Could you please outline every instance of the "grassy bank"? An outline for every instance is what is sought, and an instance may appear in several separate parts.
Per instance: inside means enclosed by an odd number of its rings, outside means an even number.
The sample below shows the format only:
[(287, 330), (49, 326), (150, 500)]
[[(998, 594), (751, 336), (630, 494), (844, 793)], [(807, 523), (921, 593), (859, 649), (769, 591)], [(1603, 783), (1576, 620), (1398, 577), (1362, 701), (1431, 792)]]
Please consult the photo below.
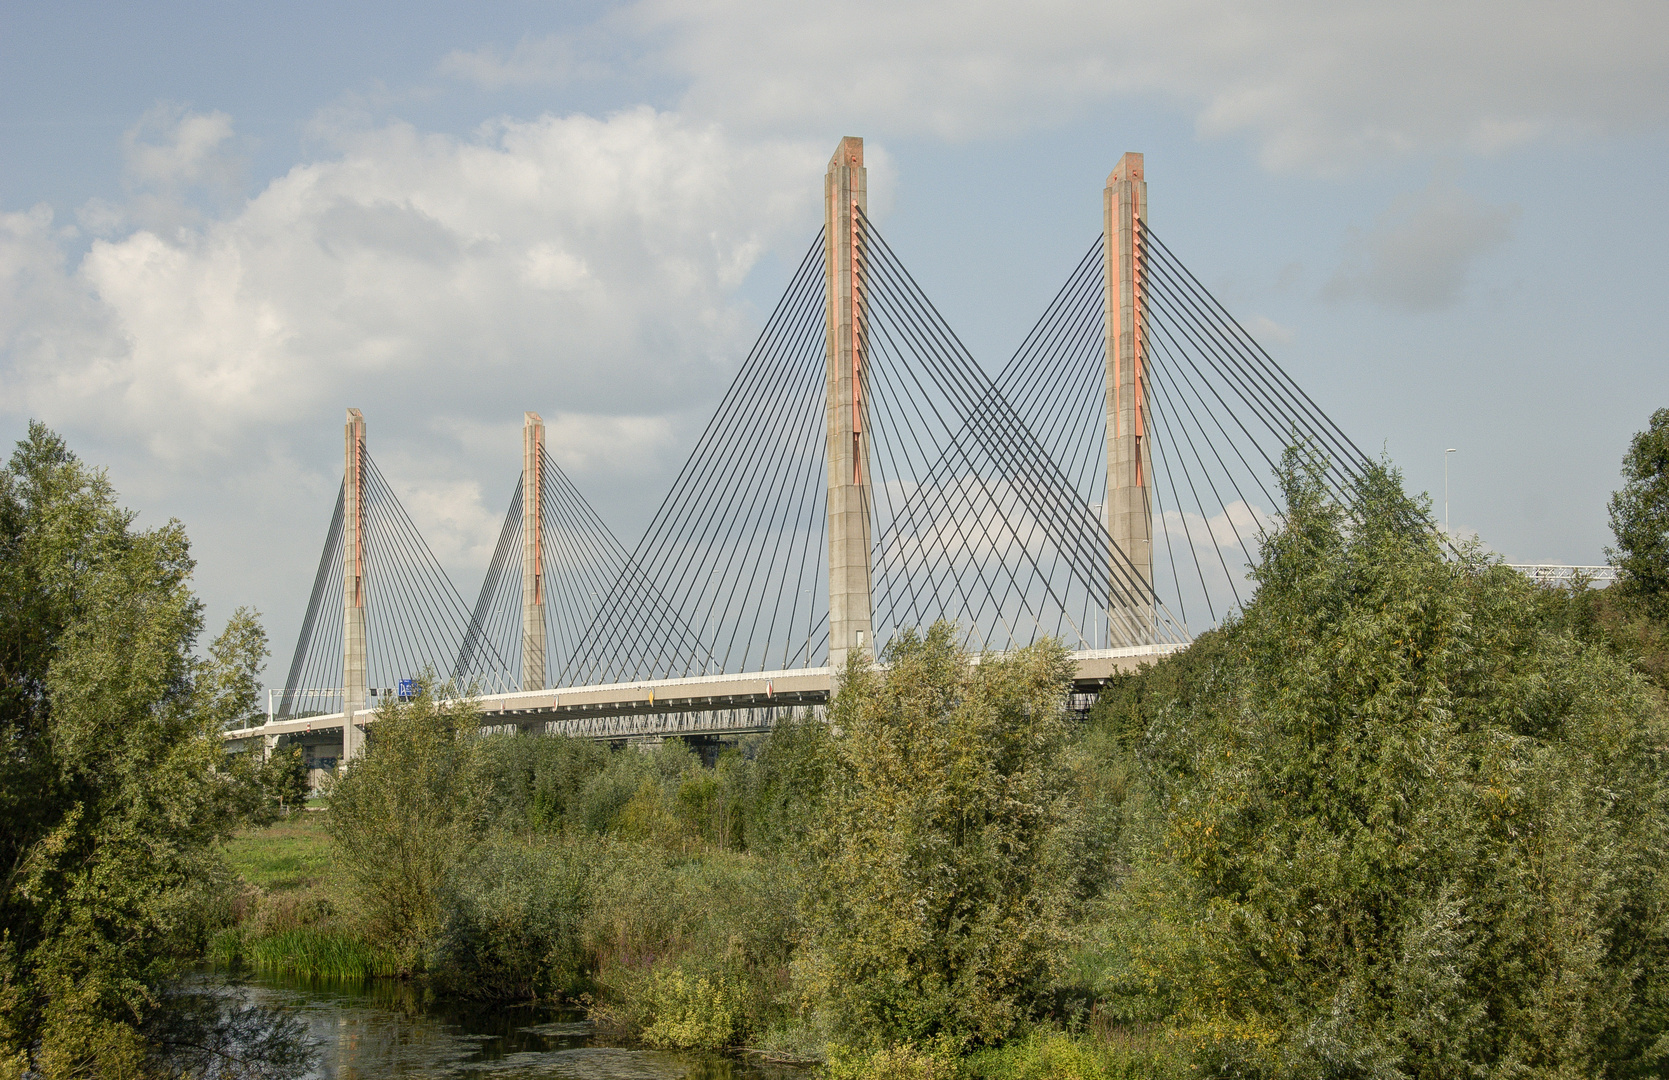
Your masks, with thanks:
[(372, 942), (361, 921), (352, 917), (351, 895), (332, 861), (332, 843), (325, 826), (326, 810), (297, 813), (268, 827), (247, 830), (226, 843), (223, 854), (242, 882), (233, 923), (213, 936), (208, 955), (216, 963), (301, 976), (356, 979), (396, 976), (403, 972), (395, 953)]
[(251, 886), (275, 894), (310, 888), (322, 883), (330, 868), (330, 841), (325, 829), (325, 812), (321, 809), (295, 813), (268, 827), (247, 830), (226, 843), (224, 853), (232, 869)]

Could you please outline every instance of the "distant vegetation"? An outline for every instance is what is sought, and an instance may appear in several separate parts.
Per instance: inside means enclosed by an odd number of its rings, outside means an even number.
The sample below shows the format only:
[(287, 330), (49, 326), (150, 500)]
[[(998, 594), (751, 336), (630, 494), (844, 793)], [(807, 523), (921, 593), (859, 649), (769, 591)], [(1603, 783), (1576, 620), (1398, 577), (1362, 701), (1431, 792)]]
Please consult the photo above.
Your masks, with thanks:
[[(54, 1076), (120, 1075), (108, 1061), (159, 1069), (146, 995), (191, 955), (296, 972), (419, 980), (436, 994), (500, 1001), (579, 1001), (613, 1036), (663, 1048), (746, 1048), (850, 1078), (1659, 1076), (1669, 1064), (1669, 789), (1663, 600), (1651, 574), (1649, 529), (1618, 530), (1622, 588), (1543, 589), (1474, 548), (1449, 549), (1389, 469), (1372, 469), (1347, 507), (1326, 497), (1316, 462), (1295, 450), (1282, 467), (1287, 511), (1261, 552), (1253, 602), (1181, 654), (1115, 682), (1082, 720), (1062, 711), (1070, 664), (1053, 641), (973, 665), (946, 624), (893, 641), (879, 669), (854, 658), (823, 721), (804, 717), (722, 751), (710, 764), (679, 742), (623, 751), (565, 738), (481, 736), (473, 707), (433, 692), (382, 707), (366, 758), (345, 772), (324, 809), (271, 822), (294, 772), (233, 762), (180, 779), (189, 863), (133, 869), (130, 927), (173, 927), (143, 967), (126, 967), (131, 996), (96, 996), (97, 971), (50, 966), (78, 924), (24, 921), (49, 894), (58, 911), (104, 910), (65, 861), (51, 892), (8, 892), (6, 1051)], [(139, 715), (179, 696), (185, 745), (205, 746), (249, 677), (250, 623), (206, 663), (182, 671)], [(1651, 468), (1655, 431), (1669, 438), (1668, 410), (1636, 442), (1612, 519), (1638, 523), (1667, 507)], [(21, 865), (54, 857), (50, 830), (7, 827)], [(112, 858), (138, 829), (111, 807), (94, 827)], [(71, 1040), (63, 1015), (102, 1035)]]

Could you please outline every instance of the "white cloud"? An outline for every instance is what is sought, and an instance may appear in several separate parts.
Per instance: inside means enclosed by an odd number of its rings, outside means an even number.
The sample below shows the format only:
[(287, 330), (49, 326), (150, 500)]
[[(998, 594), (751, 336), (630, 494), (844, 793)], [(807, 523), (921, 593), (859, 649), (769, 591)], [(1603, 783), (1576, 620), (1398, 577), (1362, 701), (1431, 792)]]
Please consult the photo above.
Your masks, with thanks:
[(1208, 519), (1197, 513), (1166, 510), (1160, 515), (1159, 530), (1176, 542), (1189, 544), (1203, 552), (1215, 548), (1241, 551), (1252, 558), (1257, 555), (1259, 538), (1274, 524), (1274, 516), (1263, 507), (1236, 500)]
[(83, 249), (46, 207), (0, 215), (0, 415), (45, 419), (92, 461), (110, 463), (119, 488), (161, 515), (192, 521), (212, 605), (250, 602), (279, 615), (277, 651), (289, 649), (287, 620), (307, 586), (339, 475), (343, 408), (365, 410), (371, 449), (432, 546), (468, 593), (494, 539), (519, 459), (521, 411), (532, 408), (548, 417), (551, 452), (616, 528), (631, 532), (616, 515), (628, 492), (657, 489), (682, 458), (684, 429), (700, 421), (740, 360), (760, 316), (737, 299), (738, 287), (763, 253), (781, 241), (797, 249), (816, 229), (826, 149), (780, 140), (737, 141), (717, 127), (643, 107), (602, 118), (570, 116), (490, 123), (468, 138), (434, 135), (403, 125), (335, 129), (329, 155), (296, 166), (252, 196), (163, 225), (153, 213), (165, 185), (198, 184), (215, 175), (208, 158), (238, 138), (220, 119), (183, 115), (136, 140), (135, 191), (126, 201), (83, 208), (103, 236)]
[(446, 71), (486, 86), (526, 85), (565, 80), (622, 52), (646, 52), (639, 66), (684, 82), (683, 110), (761, 128), (936, 135), (959, 140), (1061, 124), (1131, 95), (1162, 95), (1192, 110), (1204, 135), (1250, 135), (1269, 167), (1337, 171), (1389, 155), (1431, 151), (1493, 153), (1553, 133), (1658, 130), (1669, 117), (1669, 6), (1636, 0), (1576, 4), (1563, 0), (1346, 4), (1315, 0), (1245, 5), (1216, 2), (1140, 3), (1130, 0), (1043, 0), (1034, 3), (867, 0), (836, 5), (778, 0), (637, 0), (577, 34), (523, 40), (508, 54), (485, 50), (448, 57)]
[(1323, 297), (1332, 300), (1362, 299), (1390, 309), (1413, 312), (1436, 311), (1453, 306), (1462, 298), (1470, 269), (1479, 258), (1510, 240), (1517, 207), (1492, 206), (1459, 189), (1439, 182), (1416, 194), (1398, 199), (1370, 232), (1353, 236), (1347, 245), (1345, 261), (1323, 288)]
[(30, 401), (60, 393), (61, 383), (95, 384), (106, 377), (107, 365), (103, 358), (119, 354), (125, 346), (111, 312), (73, 277), (50, 206), (39, 205), (27, 212), (0, 213), (0, 358), (0, 399), (13, 411), (22, 411)]
[[(493, 123), (468, 140), (423, 134), (401, 125), (340, 134), (340, 157), (298, 166), (223, 220), (162, 234), (148, 229), (94, 243), (74, 273), (63, 266), (40, 215), (10, 215), (5, 380), (10, 409), (122, 430), (175, 464), (241, 433), (338, 413), (342, 404), (391, 405), (427, 418), (517, 409), (553, 400), (580, 400), (602, 415), (658, 415), (687, 408), (735, 356), (750, 322), (732, 295), (761, 253), (783, 230), (813, 227), (819, 152), (782, 142), (737, 146), (715, 129), (642, 108), (600, 120), (582, 116)], [(194, 150), (147, 166), (153, 175), (189, 175)]]
[(1285, 326), (1262, 314), (1251, 317), (1246, 323), (1246, 328), (1253, 338), (1260, 342), (1267, 342), (1282, 345), (1291, 345), (1295, 339), (1294, 331), (1289, 327)]
[(131, 177), (142, 184), (168, 188), (191, 184), (223, 186), (234, 184), (239, 180), (239, 163), (227, 154), (227, 145), (235, 138), (231, 117), (223, 112), (193, 113), (178, 105), (163, 104), (153, 107), (123, 137), (126, 166)]

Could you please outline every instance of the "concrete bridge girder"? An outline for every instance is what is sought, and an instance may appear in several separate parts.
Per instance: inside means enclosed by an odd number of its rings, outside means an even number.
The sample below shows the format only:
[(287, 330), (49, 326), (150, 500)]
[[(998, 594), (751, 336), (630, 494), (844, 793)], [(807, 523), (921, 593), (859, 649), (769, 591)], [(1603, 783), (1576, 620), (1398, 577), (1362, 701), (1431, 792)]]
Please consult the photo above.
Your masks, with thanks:
[[(827, 704), (835, 676), (828, 667), (735, 675), (707, 676), (489, 695), (478, 698), (484, 727), (513, 726), (520, 730), (614, 741), (692, 733), (740, 734), (770, 730), (776, 719), (794, 710), (819, 709)], [(1159, 660), (1184, 646), (1164, 644), (1081, 651), (1072, 654), (1076, 666), (1075, 693), (1092, 693), (1117, 675)], [(229, 746), (274, 736), (342, 729), (343, 713), (280, 720), (223, 734)], [(357, 723), (362, 729), (374, 723), (376, 713), (358, 713)]]

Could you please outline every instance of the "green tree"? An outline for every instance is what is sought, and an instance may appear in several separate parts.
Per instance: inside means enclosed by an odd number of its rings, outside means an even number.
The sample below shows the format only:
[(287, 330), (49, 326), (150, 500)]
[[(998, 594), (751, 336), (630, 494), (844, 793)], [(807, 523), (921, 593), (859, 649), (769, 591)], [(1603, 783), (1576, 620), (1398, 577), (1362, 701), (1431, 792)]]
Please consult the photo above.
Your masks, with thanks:
[(1622, 591), (1639, 601), (1650, 615), (1660, 621), (1669, 620), (1669, 408), (1655, 411), (1646, 430), (1635, 434), (1621, 468), (1625, 483), (1609, 501), (1610, 524), (1618, 547), (1606, 550), (1609, 558), (1620, 570)]
[(778, 722), (760, 748), (754, 764), (744, 828), (748, 849), (781, 857), (790, 857), (805, 850), (805, 844), (822, 816), (822, 801), (827, 786), (830, 732), (827, 724), (807, 711), (798, 715), (791, 714)]
[(409, 969), (419, 970), (442, 925), (441, 894), (447, 873), (484, 831), (488, 812), (487, 788), (478, 766), (480, 711), (471, 699), (441, 699), (430, 682), (421, 681), (416, 696), (406, 703), (384, 700), (370, 729), (365, 757), (348, 763), (332, 794), (328, 823), (339, 861), (352, 882), (371, 934), (397, 951)]
[(1065, 944), (1064, 915), (1072, 893), (1069, 776), (1062, 759), (1070, 731), (1063, 707), (1072, 665), (1058, 642), (1046, 641), (1005, 657), (986, 656), (976, 665), (957, 646), (953, 626), (940, 622), (923, 637), (904, 633), (887, 649), (885, 671), (854, 657), (831, 704), (828, 781), (821, 820), (813, 832), (808, 921), (810, 944), (796, 963), (827, 1007), (838, 1038), (870, 1045), (931, 1039), (991, 1043), (1009, 1033), (1055, 976)]
[(88, 468), (42, 425), (33, 423), (0, 477), (0, 743), (0, 867), (0, 1075), (15, 1074), (28, 1063), (50, 1077), (138, 1075), (150, 1066), (145, 1024), (158, 1012), (158, 987), (196, 950), (201, 899), (226, 877), (214, 843), (231, 833), (250, 797), (236, 769), (226, 769), (218, 734), (228, 719), (249, 713), (266, 643), (252, 612), (240, 611), (204, 661), (192, 653), (203, 615), (188, 586), (193, 563), (179, 522), (138, 530), (101, 471)]
[(271, 754), (262, 769), (261, 784), (269, 804), (281, 814), (288, 814), (304, 806), (309, 793), (308, 770), (302, 746), (297, 745), (278, 750)]
[(1347, 509), (1328, 498), (1318, 463), (1292, 453), (1284, 465), (1287, 513), (1262, 550), (1256, 598), (1218, 634), (1209, 666), (1189, 671), (1168, 690), (1152, 676), (1135, 725), (1161, 817), (1124, 887), (1110, 897), (1118, 962), (1109, 967), (1107, 1007), (1133, 1018), (1168, 1017), (1198, 1051), (1206, 1074), (1246, 1076), (1658, 1076), (1665, 1025), (1665, 860), (1669, 805), (1661, 756), (1669, 737), (1660, 697), (1611, 650), (1549, 623), (1537, 587), (1473, 550), (1449, 558), (1393, 471), (1370, 468)]
[(588, 780), (604, 768), (611, 754), (607, 745), (561, 735), (528, 738), (511, 735), (493, 735), (480, 742), (478, 767), (484, 780), (489, 818), (497, 825), (511, 829), (532, 828), (560, 833)]

